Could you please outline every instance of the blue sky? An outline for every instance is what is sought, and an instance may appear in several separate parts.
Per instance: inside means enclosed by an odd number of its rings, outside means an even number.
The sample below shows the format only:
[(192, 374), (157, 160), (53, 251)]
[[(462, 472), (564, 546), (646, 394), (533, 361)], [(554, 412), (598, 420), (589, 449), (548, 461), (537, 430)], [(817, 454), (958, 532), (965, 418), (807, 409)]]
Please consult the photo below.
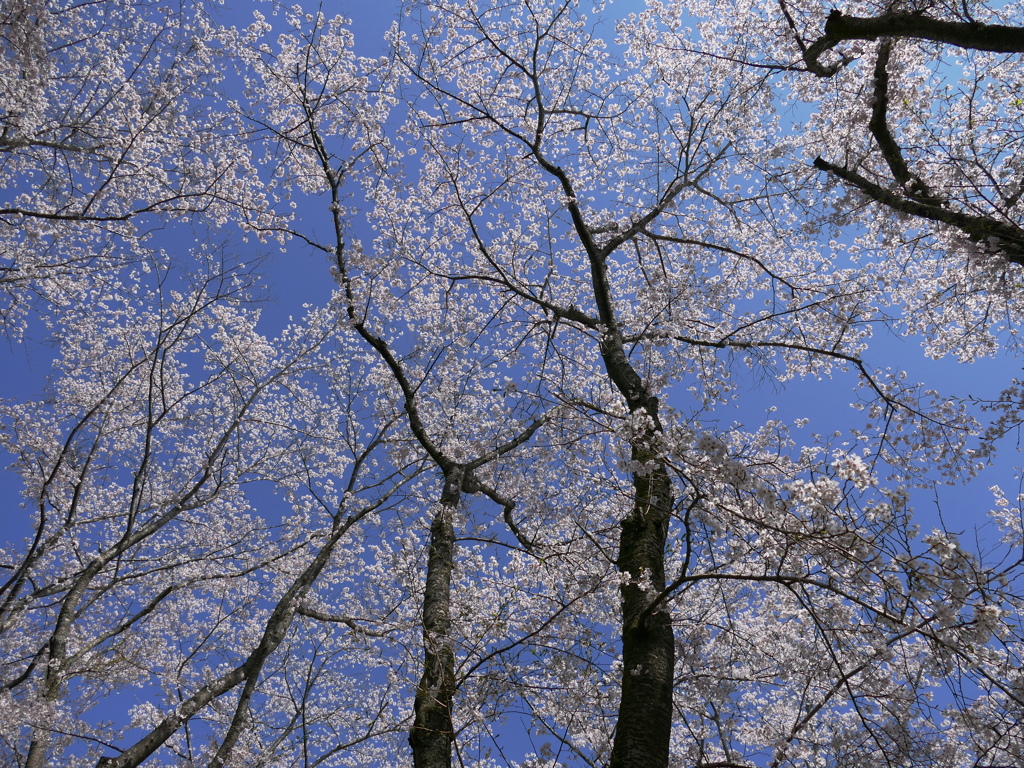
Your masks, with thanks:
[[(951, 359), (932, 361), (925, 356), (919, 340), (880, 332), (865, 358), (873, 368), (906, 368), (912, 380), (922, 381), (950, 397), (994, 398), (1020, 371), (1020, 362), (1007, 352), (966, 365)], [(795, 381), (784, 384), (750, 378), (744, 384), (733, 419), (754, 426), (762, 421), (768, 408), (777, 407), (779, 417), (808, 417), (812, 421), (802, 433), (828, 433), (862, 421), (862, 417), (848, 406), (856, 382), (854, 375), (838, 375), (832, 382)], [(284, 251), (272, 245), (236, 245), (239, 256), (248, 262), (256, 256), (264, 256), (265, 296), (263, 332), (273, 337), (290, 317), (302, 315), (302, 304), (325, 302), (333, 287), (324, 258), (293, 242)], [(1016, 434), (1005, 438), (995, 462), (973, 481), (916, 493), (913, 504), (922, 516), (922, 527), (926, 529), (937, 523), (939, 510), (952, 530), (967, 530), (984, 521), (992, 499), (988, 487), (999, 483), (1010, 498), (1016, 497), (1019, 448)], [(0, 346), (3, 373), (3, 397), (21, 398), (40, 393), (49, 370), (47, 348), (38, 345), (38, 335), (35, 340), (25, 344), (6, 339)], [(371, 57), (385, 53), (384, 32), (399, 15), (401, 3), (390, 0), (370, 3), (331, 3), (324, 6), (325, 14), (339, 13), (351, 19), (358, 53)], [(17, 539), (29, 529), (16, 501), (21, 482), (8, 471), (0, 475), (0, 492), (5, 500), (0, 515), (4, 539)], [(253, 9), (268, 14), (268, 2), (226, 3), (222, 20), (243, 27), (251, 21)], [(632, 0), (612, 4), (611, 14), (625, 13), (641, 4)], [(170, 242), (167, 247), (188, 247), (187, 233), (178, 232), (178, 242)], [(371, 240), (368, 231), (362, 239)], [(731, 416), (724, 412), (723, 422)]]
[[(910, 380), (919, 381), (951, 398), (994, 398), (1019, 374), (1022, 366), (1012, 353), (1004, 352), (966, 364), (951, 358), (936, 361), (925, 356), (920, 338), (896, 336), (880, 327), (865, 359), (874, 369), (906, 369)], [(761, 423), (768, 408), (775, 407), (779, 416), (812, 419), (802, 434), (825, 433), (863, 422), (863, 416), (849, 407), (856, 381), (854, 374), (838, 375), (831, 381), (793, 381), (782, 384), (749, 378), (734, 418), (752, 425)], [(1003, 441), (996, 459), (971, 482), (953, 485), (939, 484), (932, 490), (918, 491), (912, 502), (920, 515), (923, 530), (939, 524), (939, 511), (949, 528), (963, 532), (985, 522), (993, 498), (987, 488), (999, 483), (1010, 499), (1017, 495), (1017, 466), (1020, 462), (1018, 437), (1011, 434)], [(332, 285), (324, 279), (326, 266), (322, 258), (293, 243), (285, 252), (269, 252), (268, 290), (275, 303), (266, 309), (267, 320), (275, 324), (298, 311), (300, 304), (326, 296)], [(351, 19), (358, 53), (373, 57), (385, 52), (384, 33), (401, 12), (401, 1), (380, 0), (368, 3), (330, 3), (323, 6), (324, 14), (338, 13)], [(615, 17), (643, 7), (637, 0), (620, 0), (609, 4), (608, 15)], [(250, 5), (227, 3), (238, 15), (248, 17)], [(253, 3), (251, 7), (265, 8), (266, 3)]]
[[(949, 359), (937, 361), (926, 359), (918, 339), (903, 339), (880, 333), (865, 358), (874, 368), (906, 368), (912, 380), (921, 381), (951, 397), (993, 398), (1020, 372), (1020, 362), (1011, 354), (1002, 352), (968, 365)], [(782, 417), (807, 417), (812, 420), (805, 432), (829, 432), (862, 419), (848, 407), (855, 378), (847, 374), (830, 382), (796, 381), (783, 385), (775, 382), (748, 380), (734, 419), (751, 424), (760, 423), (769, 407), (776, 407)], [(291, 315), (301, 316), (303, 304), (324, 302), (333, 287), (324, 258), (293, 242), (283, 251), (273, 246), (237, 245), (245, 261), (258, 254), (265, 257), (265, 293), (269, 299), (264, 310), (263, 331), (273, 337)], [(1019, 449), (1016, 434), (1006, 437), (996, 461), (971, 483), (937, 487), (935, 492), (917, 493), (914, 504), (925, 517), (921, 523), (930, 526), (940, 508), (947, 524), (955, 530), (965, 530), (983, 521), (992, 499), (987, 487), (999, 483), (1012, 499), (1016, 495)], [(41, 391), (48, 371), (47, 349), (34, 342), (22, 343), (6, 339), (0, 345), (3, 373), (3, 397), (21, 398)], [(401, 10), (399, 1), (368, 3), (330, 3), (323, 8), (326, 14), (337, 12), (351, 18), (358, 52), (373, 57), (386, 51), (382, 36)], [(15, 500), (21, 483), (7, 471), (0, 474), (4, 538), (18, 538), (25, 522)], [(268, 3), (227, 3), (223, 19), (241, 26), (248, 24), (254, 8), (266, 13)], [(612, 13), (627, 11), (635, 2), (614, 3)], [(185, 249), (184, 234), (178, 244)]]
[[(812, 422), (802, 433), (830, 432), (863, 421), (862, 416), (848, 407), (856, 381), (852, 373), (827, 381), (797, 381), (784, 384), (768, 381), (744, 381), (734, 419), (754, 427), (762, 422), (768, 409), (774, 406), (782, 418), (809, 417)], [(935, 362), (925, 357), (918, 339), (879, 335), (866, 357), (873, 367), (906, 368), (912, 380), (924, 381), (949, 396), (992, 398), (1020, 372), (1020, 362), (1006, 352), (966, 365), (950, 359)], [(953, 531), (966, 531), (984, 522), (993, 499), (987, 487), (999, 483), (1011, 499), (1016, 496), (1019, 447), (1015, 434), (1004, 440), (997, 460), (972, 482), (915, 492), (913, 502), (925, 530), (938, 523), (938, 512)], [(263, 331), (273, 337), (290, 315), (300, 316), (303, 303), (322, 303), (333, 288), (324, 259), (294, 242), (283, 251), (271, 246), (238, 246), (266, 256), (266, 294), (270, 297), (265, 310)], [(1, 397), (24, 397), (41, 391), (48, 369), (45, 347), (6, 340), (0, 347), (0, 370), (4, 370)], [(385, 49), (383, 34), (400, 9), (398, 2), (325, 3), (324, 13), (340, 13), (352, 19), (358, 52), (370, 56), (380, 55)], [(20, 480), (10, 472), (0, 473), (0, 493), (4, 501), (0, 508), (0, 540), (18, 539), (30, 530), (17, 502)], [(266, 9), (266, 3), (229, 3), (224, 16), (242, 26), (248, 22), (252, 8)], [(614, 3), (612, 13), (636, 4)], [(267, 500), (269, 506), (280, 502)]]

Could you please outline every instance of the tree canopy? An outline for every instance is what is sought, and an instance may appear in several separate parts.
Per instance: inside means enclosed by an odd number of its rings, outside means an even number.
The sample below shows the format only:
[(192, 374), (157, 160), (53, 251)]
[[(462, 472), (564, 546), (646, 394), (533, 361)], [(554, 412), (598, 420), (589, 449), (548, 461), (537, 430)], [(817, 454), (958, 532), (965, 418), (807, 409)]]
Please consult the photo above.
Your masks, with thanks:
[[(0, 404), (0, 438), (21, 484), (18, 534), (0, 550), (0, 760), (18, 766), (571, 766), (727, 768), (1010, 765), (1024, 760), (1024, 522), (1018, 500), (996, 486), (966, 526), (922, 525), (913, 508), (923, 489), (969, 481), (1023, 418), (1022, 385), (1009, 378), (996, 396), (947, 391), (876, 362), (888, 336), (920, 336), (927, 355), (968, 362), (1017, 347), (1024, 250), (1024, 21), (1020, 4), (730, 3), (418, 0), (403, 4), (379, 58), (361, 56), (346, 18), (270, 2), (228, 11), (212, 4), (11, 0), (0, 8), (0, 319), (10, 347), (46, 372), (46, 381), (13, 383)], [(274, 259), (312, 256), (333, 290), (276, 328), (260, 315)], [(854, 411), (814, 420), (772, 406), (771, 388), (816, 383), (846, 391)]]

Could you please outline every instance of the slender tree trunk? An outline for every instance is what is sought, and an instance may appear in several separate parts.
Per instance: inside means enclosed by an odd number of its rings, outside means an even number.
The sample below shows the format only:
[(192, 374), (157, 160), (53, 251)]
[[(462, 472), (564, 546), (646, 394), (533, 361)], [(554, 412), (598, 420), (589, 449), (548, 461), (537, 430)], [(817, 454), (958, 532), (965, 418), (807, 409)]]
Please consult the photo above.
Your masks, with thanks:
[(450, 768), (453, 742), (452, 705), (455, 682), (455, 658), (450, 636), (451, 622), (451, 586), (455, 542), (453, 517), (461, 499), (462, 472), (460, 467), (445, 472), (445, 487), (432, 522), (423, 609), (423, 633), (424, 667), (414, 700), (414, 723), (409, 736), (415, 768)]
[(632, 460), (652, 469), (633, 473), (634, 504), (631, 514), (622, 521), (618, 565), (619, 571), (630, 578), (620, 589), (622, 605), (622, 647), (623, 661), (620, 708), (609, 768), (664, 768), (668, 765), (672, 720), (672, 703), (675, 650), (670, 616), (663, 606), (651, 612), (651, 603), (666, 586), (664, 558), (668, 527), (672, 506), (671, 483), (663, 461), (650, 447), (659, 436), (650, 429), (641, 442), (632, 445)]

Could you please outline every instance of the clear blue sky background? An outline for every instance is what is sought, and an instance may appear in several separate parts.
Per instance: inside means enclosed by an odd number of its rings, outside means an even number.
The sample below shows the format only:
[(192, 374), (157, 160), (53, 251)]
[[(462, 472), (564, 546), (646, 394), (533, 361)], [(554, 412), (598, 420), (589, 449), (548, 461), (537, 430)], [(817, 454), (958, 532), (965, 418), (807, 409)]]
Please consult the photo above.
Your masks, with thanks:
[[(806, 417), (813, 421), (803, 433), (832, 431), (863, 422), (863, 416), (848, 407), (856, 380), (853, 374), (845, 374), (830, 382), (804, 381), (785, 384), (751, 380), (744, 384), (745, 393), (733, 417), (754, 427), (762, 422), (768, 407), (776, 406), (782, 419)], [(951, 396), (992, 398), (1020, 372), (1020, 361), (1006, 354), (965, 365), (952, 360), (930, 361), (924, 356), (919, 340), (879, 336), (865, 358), (874, 367), (898, 367), (907, 369), (911, 379), (927, 382), (929, 386)], [(266, 253), (266, 291), (270, 299), (265, 310), (263, 332), (274, 337), (290, 315), (301, 316), (303, 303), (323, 303), (333, 288), (324, 259), (294, 242), (283, 252), (268, 246), (247, 246)], [(999, 483), (1011, 499), (1016, 496), (1019, 451), (1014, 435), (1004, 441), (997, 462), (971, 484), (918, 492), (912, 497), (925, 531), (937, 523), (939, 509), (950, 529), (963, 531), (984, 523), (992, 501), (988, 486)], [(22, 398), (41, 393), (48, 370), (47, 349), (35, 343), (21, 343), (5, 340), (0, 343), (0, 398)], [(360, 3), (325, 2), (323, 13), (350, 16), (359, 53), (373, 57), (384, 52), (383, 34), (398, 13), (400, 4), (392, 0)], [(26, 512), (19, 507), (20, 480), (12, 473), (0, 472), (0, 541), (16, 540), (30, 533)], [(264, 2), (229, 2), (223, 18), (242, 27), (250, 22), (252, 9), (267, 10)], [(639, 5), (633, 1), (612, 3), (608, 14), (624, 13)], [(0, 465), (10, 464), (6, 456), (0, 456)], [(268, 506), (281, 503), (267, 498)]]
[[(935, 362), (924, 355), (920, 338), (898, 338), (881, 329), (864, 358), (874, 368), (907, 369), (910, 380), (923, 382), (949, 397), (995, 398), (1020, 372), (1021, 364), (1012, 354), (1002, 353), (967, 365), (951, 358)], [(761, 423), (768, 408), (775, 406), (783, 419), (804, 417), (812, 420), (802, 434), (825, 433), (863, 423), (863, 416), (849, 407), (857, 379), (851, 374), (838, 374), (832, 382), (798, 381), (783, 385), (750, 377), (734, 419), (753, 425)], [(912, 503), (920, 514), (923, 531), (937, 524), (939, 511), (950, 529), (963, 532), (986, 522), (993, 497), (987, 488), (998, 483), (1012, 500), (1017, 494), (1017, 465), (1021, 463), (1016, 435), (1011, 435), (1003, 441), (997, 460), (972, 482), (952, 486), (939, 484), (934, 490), (915, 493)], [(268, 263), (269, 292), (275, 301), (266, 311), (268, 334), (291, 314), (299, 315), (301, 303), (324, 299), (332, 286), (325, 278), (325, 261), (295, 243), (284, 253), (271, 253)], [(351, 19), (358, 53), (376, 57), (386, 51), (383, 34), (400, 13), (401, 3), (397, 0), (380, 0), (366, 3), (325, 3), (324, 14), (339, 13)], [(614, 18), (642, 8), (644, 4), (635, 0), (620, 0), (610, 3), (606, 13)], [(229, 3), (230, 16), (246, 24), (252, 8), (265, 8), (265, 3)]]
[[(922, 381), (950, 397), (993, 397), (1020, 372), (1020, 361), (1005, 353), (967, 365), (951, 359), (933, 362), (924, 356), (919, 339), (901, 339), (880, 334), (865, 358), (875, 368), (893, 367), (907, 369), (912, 380)], [(864, 420), (848, 407), (856, 378), (851, 374), (838, 376), (832, 382), (800, 381), (782, 385), (750, 378), (734, 419), (754, 426), (762, 421), (767, 408), (775, 405), (783, 418), (807, 417), (812, 420), (805, 432), (827, 433)], [(294, 241), (284, 252), (270, 246), (241, 246), (265, 255), (266, 295), (270, 298), (264, 310), (263, 332), (274, 337), (289, 317), (302, 315), (302, 304), (325, 301), (333, 287), (325, 260)], [(955, 530), (966, 530), (984, 522), (992, 499), (987, 487), (999, 483), (1011, 499), (1016, 495), (1019, 452), (1016, 434), (1004, 440), (997, 461), (972, 483), (915, 494), (914, 505), (922, 515), (922, 526), (926, 531), (935, 521), (940, 507), (947, 524)], [(41, 394), (49, 368), (48, 350), (38, 344), (38, 336), (26, 343), (0, 340), (0, 397), (20, 399)], [(398, 0), (380, 0), (366, 3), (325, 3), (323, 10), (328, 15), (339, 13), (351, 18), (358, 52), (373, 57), (385, 53), (384, 32), (401, 11)], [(17, 540), (30, 531), (19, 503), (20, 480), (10, 472), (0, 472), (0, 540)], [(249, 24), (254, 8), (267, 14), (267, 2), (229, 2), (223, 11), (225, 22), (242, 26)], [(641, 5), (634, 0), (612, 3), (608, 13), (618, 15)], [(0, 456), (0, 464), (6, 466), (10, 462)]]
[[(901, 339), (880, 333), (865, 358), (873, 368), (905, 368), (913, 380), (920, 381), (950, 397), (993, 397), (1020, 372), (1020, 361), (1005, 353), (967, 365), (953, 360), (931, 361), (924, 356), (919, 339)], [(749, 378), (733, 419), (754, 426), (762, 422), (767, 408), (775, 406), (782, 419), (804, 417), (812, 419), (804, 433), (827, 433), (864, 421), (858, 413), (849, 408), (856, 377), (840, 374), (832, 382), (800, 381), (783, 384)], [(248, 261), (258, 253), (265, 256), (266, 296), (262, 331), (271, 337), (277, 334), (290, 316), (301, 316), (303, 304), (325, 302), (333, 287), (324, 258), (293, 242), (283, 252), (272, 246), (240, 245), (242, 257)], [(1016, 495), (1019, 452), (1016, 434), (1004, 440), (996, 462), (971, 483), (951, 487), (940, 485), (932, 492), (918, 492), (912, 500), (925, 530), (936, 524), (938, 510), (952, 529), (964, 531), (984, 522), (991, 503), (990, 485), (1000, 484), (1011, 500)], [(37, 337), (26, 343), (0, 340), (0, 397), (20, 399), (41, 394), (49, 368), (49, 353)], [(325, 15), (341, 14), (351, 19), (358, 53), (369, 56), (385, 54), (384, 33), (401, 12), (399, 0), (379, 0), (365, 3), (329, 2), (322, 5)], [(5, 470), (0, 473), (0, 540), (17, 540), (31, 531), (19, 502), (20, 479)], [(223, 9), (222, 21), (242, 27), (251, 22), (253, 9), (269, 14), (268, 2), (228, 2)], [(635, 0), (621, 0), (610, 5), (608, 15), (621, 15), (642, 6)], [(183, 235), (179, 247), (189, 246)], [(0, 466), (10, 462), (0, 456)], [(367, 231), (362, 239), (372, 239)], [(723, 413), (723, 423), (731, 418)]]

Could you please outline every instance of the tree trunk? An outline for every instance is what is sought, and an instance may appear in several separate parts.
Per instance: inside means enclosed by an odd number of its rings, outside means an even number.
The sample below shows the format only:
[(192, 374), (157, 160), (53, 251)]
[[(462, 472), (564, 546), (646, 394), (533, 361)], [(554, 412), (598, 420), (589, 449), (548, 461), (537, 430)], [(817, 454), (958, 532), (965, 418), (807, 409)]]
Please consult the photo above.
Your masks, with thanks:
[(664, 555), (672, 503), (671, 483), (662, 458), (651, 448), (660, 436), (652, 428), (632, 448), (632, 459), (650, 470), (636, 471), (633, 477), (634, 503), (632, 513), (622, 521), (617, 565), (621, 573), (630, 578), (620, 589), (622, 605), (622, 648), (623, 662), (620, 707), (610, 764), (610, 768), (664, 768), (668, 765), (672, 718), (672, 701), (675, 654), (674, 639), (669, 613), (661, 605), (655, 612), (647, 609), (666, 585)]
[(673, 503), (671, 482), (663, 453), (663, 427), (659, 415), (659, 404), (628, 360), (622, 335), (614, 321), (604, 259), (592, 259), (595, 291), (606, 327), (600, 350), (610, 379), (625, 399), (631, 414), (643, 414), (647, 422), (642, 434), (631, 440), (631, 458), (633, 462), (633, 509), (620, 525), (621, 530), (617, 568), (625, 578), (620, 589), (622, 612), (622, 647), (623, 663), (619, 710), (609, 768), (668, 768), (672, 721), (675, 647), (670, 615), (664, 603), (651, 610), (652, 604), (665, 588), (665, 547)]
[(414, 723), (409, 736), (415, 768), (450, 768), (453, 741), (452, 708), (455, 658), (450, 636), (451, 620), (450, 607), (454, 549), (455, 543), (453, 517), (461, 499), (462, 470), (457, 468), (445, 472), (445, 487), (432, 523), (423, 607), (423, 635), (424, 667), (414, 700)]

